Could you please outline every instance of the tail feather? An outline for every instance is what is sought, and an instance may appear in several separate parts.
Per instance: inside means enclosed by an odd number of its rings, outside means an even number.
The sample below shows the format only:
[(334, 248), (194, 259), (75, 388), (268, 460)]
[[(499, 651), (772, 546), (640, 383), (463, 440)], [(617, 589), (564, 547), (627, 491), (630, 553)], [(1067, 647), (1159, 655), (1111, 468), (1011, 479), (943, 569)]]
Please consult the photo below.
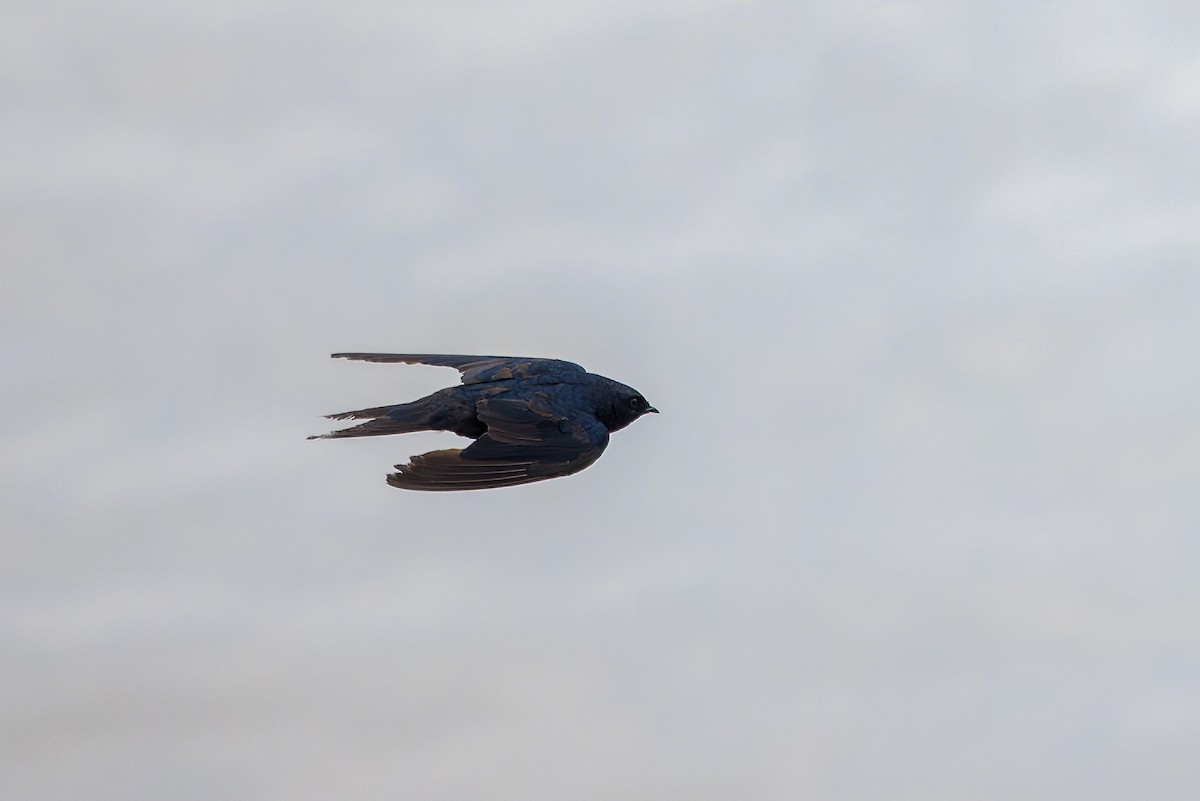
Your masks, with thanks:
[(419, 401), (414, 403), (377, 407), (327, 415), (328, 419), (341, 420), (350, 420), (371, 418), (360, 424), (321, 435), (311, 436), (307, 439), (329, 439), (387, 435), (417, 432), (431, 429), (429, 415), (424, 405)]
[(368, 419), (373, 419), (382, 417), (386, 415), (394, 409), (398, 409), (405, 404), (398, 405), (389, 405), (325, 415), (326, 419), (337, 420)]

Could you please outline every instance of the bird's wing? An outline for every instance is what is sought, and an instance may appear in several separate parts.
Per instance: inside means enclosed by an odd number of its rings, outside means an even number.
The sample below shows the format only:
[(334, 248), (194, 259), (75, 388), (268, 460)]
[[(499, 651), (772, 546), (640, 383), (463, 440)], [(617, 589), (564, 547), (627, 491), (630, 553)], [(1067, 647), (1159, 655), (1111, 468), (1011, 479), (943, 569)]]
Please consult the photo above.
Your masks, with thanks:
[(480, 419), (487, 423), (489, 430), (466, 449), (437, 451), (413, 457), (408, 465), (396, 465), (399, 471), (388, 476), (388, 484), (401, 488), (438, 491), (492, 488), (517, 485), (572, 474), (592, 464), (601, 454), (608, 442), (608, 433), (603, 424), (591, 417), (581, 420), (562, 419), (536, 403), (523, 400), (487, 399), (478, 404)]
[(476, 403), (477, 414), (488, 430), (464, 451), (464, 458), (482, 460), (509, 458), (515, 455), (558, 463), (572, 462), (594, 450), (602, 450), (608, 443), (608, 432), (601, 422), (588, 413), (572, 419), (556, 413), (541, 395), (529, 399), (489, 398)]
[(541, 358), (469, 355), (365, 353), (334, 353), (331, 357), (379, 363), (423, 364), (437, 366), (453, 367), (459, 370), (464, 384), (469, 384), (539, 376), (550, 376), (585, 372), (581, 366), (567, 361)]
[(445, 491), (483, 489), (513, 486), (542, 480), (551, 476), (532, 475), (530, 471), (531, 462), (520, 460), (479, 462), (466, 460), (461, 457), (462, 451), (457, 449), (435, 451), (412, 457), (407, 465), (396, 465), (398, 472), (387, 475), (387, 483), (397, 488), (428, 491)]

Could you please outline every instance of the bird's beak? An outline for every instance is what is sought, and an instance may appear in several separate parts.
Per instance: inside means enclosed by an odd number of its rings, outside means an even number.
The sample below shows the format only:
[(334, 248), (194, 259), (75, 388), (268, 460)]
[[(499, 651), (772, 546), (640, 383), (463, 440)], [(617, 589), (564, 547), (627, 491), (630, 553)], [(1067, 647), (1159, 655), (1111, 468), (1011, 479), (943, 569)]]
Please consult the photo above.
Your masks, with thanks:
[(650, 407), (647, 409), (647, 413), (653, 413), (658, 414), (659, 412), (660, 411), (653, 407)]

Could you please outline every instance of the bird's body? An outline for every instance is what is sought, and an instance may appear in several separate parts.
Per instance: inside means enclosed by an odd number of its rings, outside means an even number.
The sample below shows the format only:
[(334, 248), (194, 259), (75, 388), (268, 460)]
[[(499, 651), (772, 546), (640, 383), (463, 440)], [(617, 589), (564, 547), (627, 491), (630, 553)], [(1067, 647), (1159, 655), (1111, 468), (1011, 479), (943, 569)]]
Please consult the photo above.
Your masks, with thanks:
[(461, 371), (463, 383), (410, 403), (369, 408), (328, 416), (338, 420), (362, 420), (366, 422), (314, 438), (342, 438), (407, 433), (426, 430), (450, 431), (476, 441), (466, 448), (435, 451), (417, 456), (388, 477), (388, 484), (399, 488), (436, 491), (478, 489), (516, 485), (573, 474), (596, 462), (608, 443), (609, 433), (623, 428), (643, 414), (656, 412), (636, 390), (600, 375), (589, 373), (574, 363), (550, 359), (485, 356), (417, 354), (338, 353), (333, 357), (384, 363), (423, 364), (454, 367)]

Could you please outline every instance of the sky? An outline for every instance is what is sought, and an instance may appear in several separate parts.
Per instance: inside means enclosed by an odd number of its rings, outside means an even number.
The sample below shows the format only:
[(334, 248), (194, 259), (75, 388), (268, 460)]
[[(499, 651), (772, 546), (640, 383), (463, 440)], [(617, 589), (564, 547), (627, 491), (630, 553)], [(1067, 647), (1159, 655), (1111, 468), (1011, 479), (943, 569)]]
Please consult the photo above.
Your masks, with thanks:
[[(7, 380), (0, 413), (0, 796), (29, 801), (208, 799), (569, 799), (1192, 800), (1200, 790), (1200, 456), (1200, 315), (1200, 53), (1200, 8), (1182, 3), (713, 2), (313, 2), (17, 3), (0, 30), (0, 363)], [(383, 483), (393, 464), (457, 439), (436, 433), (346, 441), (305, 441), (330, 427), (321, 414), (414, 399), (458, 380), (450, 369), (330, 361), (334, 351), (483, 353), (562, 357), (637, 388), (661, 411), (616, 434), (600, 462), (570, 478), (481, 493), (404, 493)]]

